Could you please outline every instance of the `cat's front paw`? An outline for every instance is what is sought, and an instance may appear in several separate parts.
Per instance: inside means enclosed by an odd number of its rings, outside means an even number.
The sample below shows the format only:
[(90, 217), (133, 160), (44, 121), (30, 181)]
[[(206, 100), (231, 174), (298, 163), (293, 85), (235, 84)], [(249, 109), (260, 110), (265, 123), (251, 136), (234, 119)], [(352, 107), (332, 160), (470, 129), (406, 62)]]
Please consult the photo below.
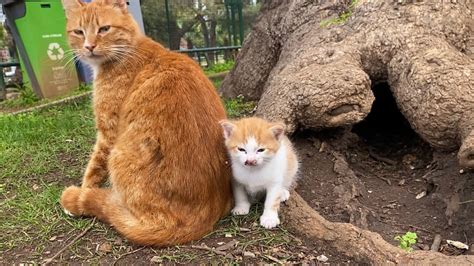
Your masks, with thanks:
[(238, 205), (240, 206), (235, 206), (231, 211), (232, 214), (235, 215), (245, 215), (249, 213), (250, 205)]
[(275, 227), (280, 224), (280, 221), (277, 213), (272, 213), (270, 214), (265, 214), (260, 217), (260, 225), (266, 228), (266, 229), (270, 229)]
[(286, 189), (282, 189), (280, 196), (280, 202), (284, 202), (288, 200), (290, 196), (290, 192)]

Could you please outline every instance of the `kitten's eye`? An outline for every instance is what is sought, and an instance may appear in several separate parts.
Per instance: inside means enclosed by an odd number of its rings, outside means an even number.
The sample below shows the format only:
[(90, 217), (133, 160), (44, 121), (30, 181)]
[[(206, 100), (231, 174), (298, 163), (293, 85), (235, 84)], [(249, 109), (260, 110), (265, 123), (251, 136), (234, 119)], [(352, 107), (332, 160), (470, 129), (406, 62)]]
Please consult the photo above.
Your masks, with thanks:
[(81, 30), (79, 29), (75, 29), (77, 30), (73, 30), (74, 33), (78, 35), (84, 35), (84, 32)]
[(261, 148), (262, 149), (258, 149), (257, 152), (260, 153), (265, 151), (265, 149)]
[(98, 32), (101, 33), (105, 33), (109, 31), (110, 27), (111, 26), (102, 26), (104, 27), (100, 27)]
[(242, 152), (246, 152), (246, 150), (242, 148), (240, 148), (239, 146), (238, 151)]

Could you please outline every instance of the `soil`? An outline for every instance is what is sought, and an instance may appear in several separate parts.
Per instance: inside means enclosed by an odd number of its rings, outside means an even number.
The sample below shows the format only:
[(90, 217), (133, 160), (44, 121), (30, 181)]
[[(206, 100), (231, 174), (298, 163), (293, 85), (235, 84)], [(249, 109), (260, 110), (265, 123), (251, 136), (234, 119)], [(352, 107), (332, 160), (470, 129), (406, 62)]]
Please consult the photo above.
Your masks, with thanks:
[(399, 245), (393, 238), (408, 231), (417, 232), (418, 241), (414, 249), (429, 250), (436, 234), (440, 234), (443, 240), (440, 251), (447, 255), (460, 255), (464, 252), (446, 245), (446, 240), (457, 240), (472, 246), (474, 241), (474, 172), (459, 168), (456, 153), (435, 151), (412, 130), (409, 124), (400, 113), (388, 87), (382, 83), (375, 92), (376, 100), (367, 118), (350, 129), (339, 129), (322, 132), (301, 132), (295, 136), (294, 140), (302, 162), (301, 178), (298, 184), (297, 192), (307, 201), (309, 205), (327, 219), (333, 222), (347, 222), (378, 233), (388, 242), (394, 245)]
[[(164, 248), (141, 247), (129, 243), (108, 226), (98, 223), (89, 231), (69, 248), (60, 254), (51, 264), (88, 263), (114, 265), (156, 264), (169, 263), (196, 263), (200, 264), (217, 263), (249, 263), (254, 264), (263, 262), (280, 264), (287, 263), (317, 263), (317, 256), (324, 254), (331, 263), (359, 263), (354, 260), (337, 252), (321, 243), (298, 238), (281, 228), (272, 230), (264, 230), (257, 223), (258, 215), (236, 220), (228, 218), (221, 221), (214, 232), (200, 241), (193, 242), (186, 245)], [(41, 247), (31, 244), (5, 251), (0, 258), (0, 264), (19, 263), (42, 263), (46, 259), (50, 258), (74, 238), (82, 232), (81, 230), (74, 230), (69, 232), (57, 232), (56, 236), (52, 237), (46, 246)], [(252, 208), (254, 212), (261, 213), (262, 209), (261, 204)], [(221, 248), (220, 254), (210, 250), (215, 248)], [(234, 231), (236, 224), (239, 229)], [(221, 249), (228, 244), (227, 248)]]

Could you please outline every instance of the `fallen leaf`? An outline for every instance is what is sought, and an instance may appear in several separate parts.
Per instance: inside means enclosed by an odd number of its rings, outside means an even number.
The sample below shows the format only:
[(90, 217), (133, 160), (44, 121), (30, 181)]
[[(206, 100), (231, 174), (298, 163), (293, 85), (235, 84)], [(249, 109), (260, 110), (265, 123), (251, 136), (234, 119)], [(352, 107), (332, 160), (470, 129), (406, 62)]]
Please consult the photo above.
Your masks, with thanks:
[(230, 248), (233, 248), (236, 244), (240, 243), (238, 241), (234, 239), (235, 240), (232, 240), (225, 244), (219, 247), (215, 248), (215, 250), (220, 251), (224, 251)]
[(446, 240), (448, 244), (449, 244), (459, 249), (463, 249), (468, 250), (469, 248), (469, 246), (461, 242), (457, 241), (450, 240)]
[(416, 195), (416, 199), (420, 199), (426, 196), (427, 192), (426, 194), (426, 191), (422, 191), (422, 192)]
[(255, 254), (251, 252), (245, 251), (243, 254), (244, 257), (252, 257), (253, 258), (257, 256)]
[(112, 245), (109, 243), (103, 243), (99, 246), (98, 251), (100, 251), (106, 253), (108, 253), (112, 251)]
[(159, 256), (153, 256), (150, 260), (150, 262), (155, 263), (162, 263), (163, 261), (163, 259)]

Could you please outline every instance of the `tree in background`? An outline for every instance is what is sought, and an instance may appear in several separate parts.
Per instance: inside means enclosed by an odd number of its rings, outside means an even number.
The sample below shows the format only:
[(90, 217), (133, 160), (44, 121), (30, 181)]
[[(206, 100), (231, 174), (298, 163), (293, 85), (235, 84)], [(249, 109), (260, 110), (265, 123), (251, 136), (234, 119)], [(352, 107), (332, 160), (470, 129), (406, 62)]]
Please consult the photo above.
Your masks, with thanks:
[[(186, 40), (187, 44), (187, 48), (203, 47), (229, 46), (231, 42), (228, 37), (228, 30), (230, 21), (227, 20), (225, 5), (223, 0), (169, 0), (169, 22), (167, 18), (165, 0), (142, 0), (141, 4), (145, 28), (147, 35), (163, 44), (173, 50), (178, 50), (182, 39)], [(249, 32), (252, 24), (259, 10), (261, 0), (243, 0), (244, 33)], [(213, 61), (213, 55), (209, 55), (207, 59)]]

